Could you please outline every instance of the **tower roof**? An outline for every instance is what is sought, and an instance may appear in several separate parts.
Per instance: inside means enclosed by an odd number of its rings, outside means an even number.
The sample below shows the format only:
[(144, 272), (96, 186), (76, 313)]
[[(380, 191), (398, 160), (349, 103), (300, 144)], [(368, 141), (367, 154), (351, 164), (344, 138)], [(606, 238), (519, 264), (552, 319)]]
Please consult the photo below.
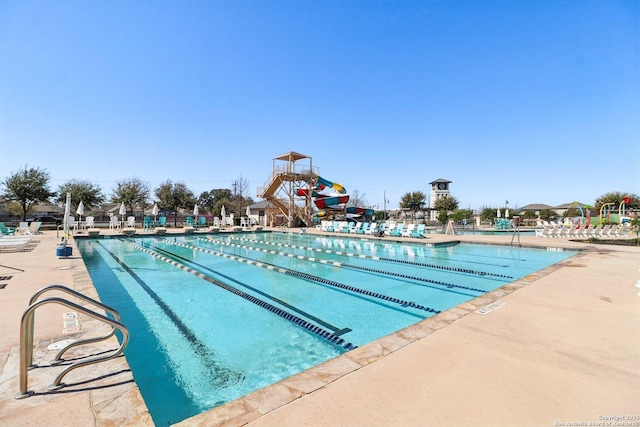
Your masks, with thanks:
[(440, 178), (428, 183), (431, 184), (446, 183), (450, 183), (453, 182), (445, 179)]

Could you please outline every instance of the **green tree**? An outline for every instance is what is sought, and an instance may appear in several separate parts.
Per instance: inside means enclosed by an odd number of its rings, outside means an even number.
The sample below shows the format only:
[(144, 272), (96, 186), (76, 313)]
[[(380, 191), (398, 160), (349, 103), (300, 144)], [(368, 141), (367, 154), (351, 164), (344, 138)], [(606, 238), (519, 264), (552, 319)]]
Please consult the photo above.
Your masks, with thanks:
[(117, 182), (111, 198), (112, 203), (124, 203), (127, 210), (133, 214), (136, 205), (141, 205), (143, 217), (146, 205), (146, 201), (150, 198), (150, 190), (147, 184), (142, 181), (138, 178), (129, 178), (129, 179)]
[(66, 194), (71, 193), (71, 204), (72, 212), (76, 211), (81, 200), (85, 206), (98, 206), (104, 202), (105, 198), (100, 187), (84, 180), (73, 179), (59, 186), (56, 201), (58, 204), (66, 204)]
[(539, 216), (541, 220), (546, 221), (555, 220), (557, 216), (557, 214), (554, 210), (550, 209), (543, 209), (539, 211)]
[(447, 222), (449, 218), (449, 215), (447, 211), (443, 210), (441, 210), (438, 215), (438, 221), (443, 225), (445, 225)]
[(222, 204), (226, 202), (232, 198), (232, 194), (230, 189), (213, 189), (209, 191), (202, 192), (198, 198), (197, 202), (199, 207), (203, 212), (210, 213), (214, 215), (219, 215)]
[(497, 216), (497, 209), (488, 207), (483, 207), (483, 208), (480, 215), (482, 221), (486, 221), (490, 223), (491, 224), (493, 224), (494, 220)]
[(416, 212), (425, 208), (426, 202), (426, 196), (422, 191), (412, 192), (406, 193), (402, 196), (399, 204), (401, 208), (405, 209), (409, 209), (412, 213), (412, 217), (415, 218)]
[(630, 203), (626, 204), (626, 209), (640, 209), (640, 197), (636, 194), (632, 193), (618, 192), (610, 192), (604, 194), (598, 198), (595, 202), (594, 208), (599, 212), (602, 206), (607, 203), (613, 203), (613, 206), (611, 206), (611, 212), (616, 212), (621, 203), (626, 197), (630, 198)]
[(459, 202), (455, 197), (448, 195), (437, 199), (434, 204), (434, 209), (438, 211), (442, 211), (451, 212), (456, 210), (459, 206)]
[(7, 178), (3, 182), (5, 189), (2, 197), (11, 202), (15, 202), (19, 207), (16, 213), (25, 221), (28, 214), (34, 206), (39, 203), (47, 203), (54, 194), (50, 191), (49, 182), (50, 178), (47, 171), (36, 168), (28, 168), (25, 164), (25, 167), (13, 173)]
[(451, 219), (452, 219), (458, 222), (461, 221), (466, 220), (468, 223), (472, 221), (473, 215), (473, 210), (469, 209), (456, 209), (451, 215)]
[(169, 179), (166, 182), (162, 184), (155, 190), (155, 194), (159, 201), (159, 208), (172, 211), (174, 214), (174, 227), (177, 227), (177, 217), (180, 209), (193, 209), (196, 201), (193, 192), (182, 182), (172, 183)]

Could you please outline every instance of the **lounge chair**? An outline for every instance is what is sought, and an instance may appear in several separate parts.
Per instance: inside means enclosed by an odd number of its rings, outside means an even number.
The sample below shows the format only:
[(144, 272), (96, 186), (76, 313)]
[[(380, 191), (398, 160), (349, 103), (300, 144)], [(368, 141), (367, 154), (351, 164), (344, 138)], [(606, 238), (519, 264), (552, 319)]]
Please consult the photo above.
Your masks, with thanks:
[(207, 224), (206, 217), (202, 216), (198, 218), (198, 227), (201, 228), (207, 228)]
[(152, 217), (146, 216), (144, 217), (143, 218), (143, 230), (151, 230), (155, 227), (154, 226), (153, 222), (151, 218)]
[(190, 217), (190, 216), (186, 218), (186, 221), (185, 226), (190, 227), (197, 227), (197, 225), (192, 217)]
[(93, 228), (95, 227), (94, 218), (95, 220), (94, 216), (87, 216), (85, 219), (85, 228)]
[(365, 234), (368, 230), (370, 226), (370, 223), (366, 222), (368, 223), (363, 223), (362, 227), (358, 230), (355, 232), (358, 234)]
[(350, 233), (355, 234), (360, 230), (362, 229), (362, 227), (363, 223), (359, 221), (349, 230)]
[(364, 234), (373, 235), (375, 235), (377, 232), (379, 227), (379, 223), (375, 222), (373, 222), (368, 228), (368, 229), (364, 231)]
[(39, 233), (39, 230), (42, 224), (42, 222), (38, 221), (33, 221), (29, 226), (29, 228), (26, 233), (30, 235), (34, 235)]
[(121, 226), (121, 224), (117, 216), (113, 215), (115, 216), (111, 216), (109, 223), (109, 229), (112, 230), (116, 230), (120, 228)]
[(68, 217), (67, 223), (70, 230), (77, 231), (78, 227), (78, 223), (75, 221), (75, 217), (71, 216)]
[(127, 219), (126, 227), (129, 228), (136, 228), (136, 224), (135, 217), (133, 216), (128, 216)]
[(608, 224), (604, 226), (603, 226), (601, 230), (599, 232), (597, 236), (598, 237), (607, 237), (612, 225)]
[(3, 236), (4, 235), (6, 236), (11, 235), (15, 235), (15, 231), (16, 231), (14, 227), (9, 227), (5, 226), (4, 222), (0, 222), (0, 230)]
[(551, 233), (553, 229), (550, 225), (546, 225), (543, 229), (539, 230), (535, 230), (535, 235), (538, 237), (549, 238), (554, 236)]
[(16, 228), (16, 232), (20, 232), (22, 234), (26, 234), (29, 228), (29, 223), (27, 222), (19, 222), (19, 226)]
[(167, 218), (163, 216), (162, 216), (158, 218), (158, 227), (166, 227), (167, 223)]
[(416, 228), (411, 232), (410, 237), (419, 238), (424, 238), (425, 224), (418, 224)]
[(411, 237), (412, 232), (415, 230), (416, 226), (416, 224), (412, 224), (414, 223), (410, 224), (409, 224), (407, 228), (401, 232), (402, 237)]
[(403, 232), (404, 224), (402, 223), (398, 223), (394, 229), (390, 231), (390, 235), (394, 237), (401, 237)]

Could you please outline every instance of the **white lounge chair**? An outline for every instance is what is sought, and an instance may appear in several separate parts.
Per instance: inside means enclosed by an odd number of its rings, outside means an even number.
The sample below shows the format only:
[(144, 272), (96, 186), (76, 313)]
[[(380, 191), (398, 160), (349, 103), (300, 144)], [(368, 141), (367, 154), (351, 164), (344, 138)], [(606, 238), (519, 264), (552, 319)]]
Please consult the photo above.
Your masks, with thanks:
[(371, 235), (375, 235), (378, 231), (379, 223), (377, 222), (373, 222), (365, 232), (365, 234)]
[(111, 216), (109, 224), (109, 229), (112, 230), (116, 230), (120, 228), (121, 226), (120, 222), (117, 216), (113, 215), (115, 216)]
[(136, 228), (136, 224), (135, 217), (133, 216), (128, 216), (127, 219), (126, 227), (129, 228)]
[(415, 229), (416, 225), (412, 223), (413, 224), (409, 224), (406, 229), (404, 229), (401, 233), (402, 237), (411, 237), (412, 234)]
[(85, 227), (88, 228), (94, 228), (95, 226), (94, 222), (94, 218), (93, 216), (89, 216), (85, 218)]

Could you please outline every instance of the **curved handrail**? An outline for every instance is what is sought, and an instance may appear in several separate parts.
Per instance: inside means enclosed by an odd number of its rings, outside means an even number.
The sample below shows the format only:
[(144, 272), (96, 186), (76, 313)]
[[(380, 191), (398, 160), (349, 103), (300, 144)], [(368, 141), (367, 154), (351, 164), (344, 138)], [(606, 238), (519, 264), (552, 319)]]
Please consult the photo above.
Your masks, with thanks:
[[(114, 309), (100, 302), (67, 287), (54, 284), (40, 289), (32, 296), (29, 302), (29, 306), (33, 304), (43, 294), (49, 291), (56, 290), (62, 291), (74, 296), (84, 301), (92, 304), (104, 310), (114, 316), (117, 322), (121, 321), (119, 313)], [(62, 361), (62, 355), (71, 348), (108, 339), (115, 334), (117, 328), (112, 328), (111, 332), (105, 336), (99, 337), (89, 338), (72, 342), (59, 351), (54, 358), (54, 364)], [(33, 343), (33, 335), (35, 313), (33, 311), (26, 325), (28, 334), (26, 337), (27, 343)], [(30, 368), (34, 368), (33, 361), (33, 346), (29, 345), (27, 349), (27, 364)]]
[(20, 392), (13, 397), (19, 399), (28, 397), (33, 393), (28, 391), (28, 378), (27, 347), (33, 347), (32, 334), (30, 343), (26, 326), (29, 321), (33, 319), (33, 312), (40, 306), (51, 303), (58, 303), (84, 313), (89, 316), (102, 321), (121, 331), (123, 338), (119, 347), (111, 354), (107, 356), (100, 356), (73, 363), (61, 372), (54, 381), (48, 388), (54, 390), (63, 387), (62, 378), (71, 371), (80, 367), (112, 359), (122, 354), (129, 340), (129, 334), (127, 328), (120, 322), (90, 310), (77, 304), (58, 297), (51, 297), (36, 302), (32, 304), (26, 309), (21, 318), (20, 341), (21, 350), (20, 355)]

